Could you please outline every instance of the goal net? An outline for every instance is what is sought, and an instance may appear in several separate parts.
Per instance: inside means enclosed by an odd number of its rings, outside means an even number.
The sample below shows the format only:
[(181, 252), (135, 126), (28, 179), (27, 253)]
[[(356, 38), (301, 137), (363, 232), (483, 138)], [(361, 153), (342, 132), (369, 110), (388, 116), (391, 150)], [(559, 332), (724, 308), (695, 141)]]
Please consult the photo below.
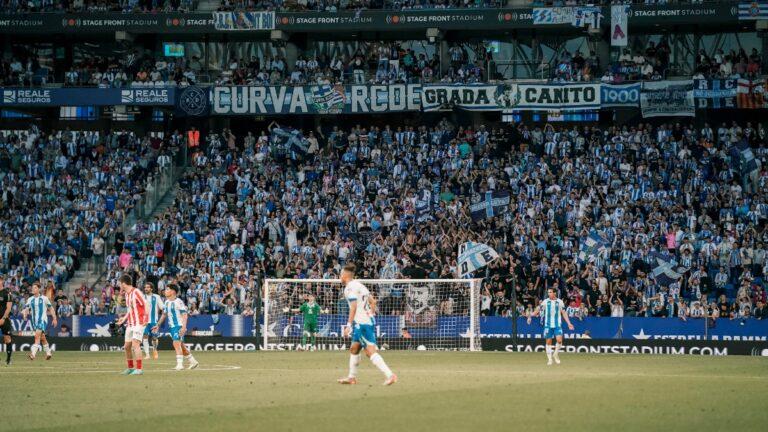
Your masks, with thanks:
[[(360, 280), (369, 290), (376, 303), (375, 327), (378, 346), (383, 349), (448, 350), (481, 351), (479, 321), (481, 279), (431, 280)], [(264, 349), (290, 350), (301, 349), (344, 349), (350, 345), (351, 339), (342, 337), (343, 326), (347, 323), (349, 308), (343, 294), (343, 286), (339, 280), (296, 279), (266, 279), (264, 285), (264, 300), (262, 336)], [(320, 310), (314, 327), (310, 315), (306, 327), (301, 307), (312, 295)], [(311, 345), (312, 339), (309, 333), (315, 328), (316, 345)]]

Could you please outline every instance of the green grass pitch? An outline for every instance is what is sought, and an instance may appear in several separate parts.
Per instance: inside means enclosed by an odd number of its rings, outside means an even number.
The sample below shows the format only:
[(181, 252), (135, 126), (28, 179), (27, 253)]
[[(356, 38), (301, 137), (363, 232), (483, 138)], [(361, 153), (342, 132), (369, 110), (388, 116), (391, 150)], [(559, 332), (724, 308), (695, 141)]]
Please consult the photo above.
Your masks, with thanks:
[(384, 357), (401, 381), (392, 387), (382, 387), (383, 376), (366, 359), (362, 359), (358, 386), (340, 386), (334, 381), (346, 373), (348, 354), (340, 352), (310, 352), (197, 353), (200, 370), (175, 372), (172, 352), (162, 352), (158, 361), (147, 361), (145, 376), (119, 376), (124, 364), (122, 353), (56, 353), (52, 361), (37, 360), (33, 363), (17, 354), (11, 367), (0, 366), (0, 394), (3, 410), (0, 420), (1, 431), (49, 430), (90, 432), (101, 431), (304, 431), (540, 431), (651, 431), (716, 430), (749, 431), (763, 430), (768, 423), (768, 360), (757, 357), (634, 356), (564, 354), (561, 366), (546, 366), (544, 353), (383, 352)]

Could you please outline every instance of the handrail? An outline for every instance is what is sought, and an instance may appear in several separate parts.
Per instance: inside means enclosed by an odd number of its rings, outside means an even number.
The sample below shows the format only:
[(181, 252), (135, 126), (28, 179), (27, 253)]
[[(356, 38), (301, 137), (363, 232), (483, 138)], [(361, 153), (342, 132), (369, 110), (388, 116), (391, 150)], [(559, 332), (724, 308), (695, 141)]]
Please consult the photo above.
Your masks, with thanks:
[[(312, 86), (317, 85), (312, 83), (302, 84), (292, 84), (224, 84), (214, 85), (200, 84), (204, 87), (297, 87)], [(549, 78), (519, 78), (515, 79), (491, 79), (481, 82), (476, 82), (468, 85), (499, 84), (508, 83), (543, 82), (553, 81)], [(681, 75), (672, 75), (664, 78), (665, 81), (686, 80), (695, 79), (691, 76)], [(569, 81), (563, 83), (601, 83), (600, 77), (587, 81)], [(653, 82), (653, 80), (623, 80), (622, 83), (632, 83)], [(409, 82), (406, 84), (434, 84), (447, 85), (434, 81), (429, 82)], [(756, 77), (751, 79), (763, 79), (768, 77), (768, 74), (761, 74)], [(367, 79), (363, 84), (347, 83), (343, 84), (348, 86), (359, 85), (368, 85)], [(718, 78), (706, 77), (706, 79), (715, 79), (724, 80), (736, 78)], [(19, 87), (4, 87), (6, 89), (21, 88)], [(446, 84), (463, 84), (457, 82)], [(84, 89), (89, 87), (80, 87)], [(124, 105), (131, 105), (127, 103)]]

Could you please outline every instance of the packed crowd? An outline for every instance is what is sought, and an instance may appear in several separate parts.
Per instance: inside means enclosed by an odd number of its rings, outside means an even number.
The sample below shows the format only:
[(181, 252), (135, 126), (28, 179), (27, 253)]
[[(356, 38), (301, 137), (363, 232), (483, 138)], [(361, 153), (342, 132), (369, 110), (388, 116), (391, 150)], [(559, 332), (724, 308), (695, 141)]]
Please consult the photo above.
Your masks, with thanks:
[[(418, 10), (441, 9), (494, 8), (500, 8), (507, 7), (509, 2), (505, 0), (222, 0), (219, 11), (248, 11), (252, 10), (307, 11), (330, 12), (385, 9), (390, 10)], [(541, 7), (556, 7), (585, 5), (636, 4), (660, 4), (683, 3), (687, 1), (669, 0), (530, 0), (526, 6)], [(700, 0), (687, 0), (693, 3), (700, 2)]]
[(33, 0), (0, 0), (0, 12), (7, 13), (24, 13), (47, 12), (72, 13), (95, 12), (151, 13), (164, 12), (186, 12), (192, 10), (196, 2), (192, 0)]
[[(4, 284), (21, 305), (29, 294), (31, 283), (38, 282), (47, 291), (61, 288), (79, 267), (84, 259), (95, 257), (97, 262), (103, 262), (107, 242), (116, 237), (115, 241), (121, 243), (122, 227), (126, 217), (159, 170), (168, 166), (173, 147), (167, 142), (122, 131), (113, 131), (103, 134), (67, 130), (43, 131), (33, 126), (23, 131), (1, 131), (0, 136), (0, 223), (0, 273), (4, 278)], [(71, 299), (66, 302), (80, 307)]]
[(118, 87), (149, 87), (184, 86), (205, 83), (247, 85), (375, 84), (425, 82), (453, 82), (472, 83), (485, 81), (486, 50), (482, 47), (452, 46), (449, 50), (450, 60), (445, 68), (441, 69), (439, 56), (422, 51), (418, 53), (406, 42), (375, 42), (363, 44), (351, 55), (339, 54), (331, 56), (323, 54), (300, 53), (292, 64), (281, 54), (269, 54), (247, 58), (233, 57), (219, 66), (221, 70), (205, 68), (199, 57), (184, 58), (157, 57), (134, 48), (124, 55), (104, 56), (83, 56), (62, 72), (54, 70), (48, 61), (44, 67), (34, 53), (24, 52), (0, 62), (0, 79), (2, 85), (10, 86), (31, 87), (63, 82), (64, 86), (113, 88)]
[[(761, 126), (731, 124), (713, 128), (708, 124), (699, 130), (678, 124), (653, 128), (648, 125), (589, 131), (524, 130), (547, 162), (535, 161), (530, 170), (542, 170), (538, 176), (521, 172), (524, 184), (518, 184), (517, 213), (509, 213), (512, 224), (495, 228), (514, 240), (508, 258), (491, 265), (491, 283), (480, 300), (485, 315), (531, 314), (548, 287), (556, 290), (566, 303), (570, 316), (626, 316), (738, 318), (767, 318), (764, 274), (768, 271), (768, 230), (765, 223), (768, 218), (766, 130)], [(741, 172), (728, 149), (744, 140), (750, 143), (763, 168), (749, 174)], [(654, 279), (657, 253), (678, 263), (681, 277), (665, 286)], [(583, 262), (578, 259), (579, 245), (593, 231), (609, 240), (609, 247)], [(514, 288), (517, 311), (512, 310), (511, 284)]]
[[(0, 81), (7, 86), (33, 87), (63, 81), (65, 86), (129, 87), (147, 87), (186, 86), (210, 82), (220, 85), (284, 85), (434, 83), (481, 83), (489, 80), (485, 66), (494, 58), (483, 45), (454, 44), (448, 49), (446, 67), (442, 68), (439, 55), (416, 51), (406, 42), (375, 42), (362, 45), (351, 55), (333, 55), (302, 53), (292, 63), (279, 53), (247, 58), (234, 57), (222, 64), (220, 70), (206, 69), (198, 57), (173, 58), (145, 56), (134, 50), (123, 56), (106, 57), (92, 56), (75, 62), (60, 76), (48, 65), (41, 65), (40, 59), (33, 54), (9, 58), (0, 63)], [(624, 49), (615, 62), (603, 68), (594, 52), (588, 53), (563, 51), (551, 64), (545, 62), (540, 67), (552, 71), (543, 75), (556, 83), (600, 81), (607, 83), (665, 79), (669, 69), (669, 46), (663, 40), (657, 44), (651, 42), (646, 50), (633, 53), (630, 49)], [(711, 58), (702, 52), (698, 56), (693, 78), (754, 78), (760, 75), (762, 68), (761, 56), (753, 49), (748, 57), (743, 49), (738, 53), (732, 51), (726, 55), (720, 50)]]
[(187, 86), (195, 84), (197, 80), (197, 76), (202, 69), (202, 63), (195, 57), (188, 61), (182, 58), (177, 59), (163, 58), (158, 59), (142, 57), (134, 51), (125, 56), (106, 58), (92, 57), (76, 63), (64, 74), (64, 83), (68, 86), (96, 86), (105, 88), (114, 87), (146, 87)]
[(436, 54), (431, 57), (424, 53), (417, 53), (412, 49), (406, 48), (399, 42), (376, 42), (359, 48), (352, 56), (338, 55), (331, 57), (324, 55), (300, 55), (293, 65), (289, 65), (285, 58), (278, 56), (261, 59), (254, 57), (249, 61), (233, 59), (217, 80), (217, 84), (241, 84), (264, 85), (287, 84), (291, 85), (352, 83), (357, 84), (385, 84), (419, 82), (480, 82), (484, 81), (483, 66), (483, 58), (475, 58), (460, 46), (450, 47), (451, 64), (445, 71), (441, 71), (439, 59)]
[[(193, 313), (253, 313), (254, 291), (264, 278), (336, 278), (344, 262), (357, 261), (363, 278), (455, 278), (457, 245), (468, 240), (486, 242), (502, 256), (489, 266), (481, 305), (484, 315), (510, 315), (513, 298), (521, 315), (535, 308), (548, 288), (555, 288), (565, 300), (572, 316), (658, 316), (763, 317), (767, 258), (768, 182), (766, 132), (762, 125), (737, 124), (698, 128), (682, 125), (558, 129), (522, 126), (515, 128), (461, 127), (444, 120), (432, 126), (323, 128), (301, 133), (274, 124), (268, 129), (238, 137), (228, 130), (206, 137), (181, 185), (174, 205), (147, 225), (138, 225), (135, 233), (109, 253), (107, 283), (100, 291), (80, 293), (74, 303), (104, 303), (115, 294), (114, 282), (123, 271), (131, 271), (160, 288), (176, 278)], [(472, 222), (467, 211), (471, 196), (490, 190), (511, 191), (509, 211), (491, 219)], [(748, 175), (735, 166), (729, 149), (747, 139), (764, 168)], [(681, 267), (681, 277), (668, 285), (657, 282), (653, 275), (655, 253), (674, 258)], [(581, 241), (593, 231), (607, 239), (608, 246), (587, 260), (577, 259)], [(332, 311), (342, 308), (337, 288), (319, 289), (314, 293), (323, 307)], [(305, 293), (296, 290), (287, 301), (298, 304)], [(423, 212), (425, 198), (430, 204), (426, 218)], [(83, 313), (96, 313), (97, 309), (79, 308)], [(386, 313), (403, 312), (394, 307)]]
[[(329, 12), (372, 10), (382, 9), (389, 10), (465, 9), (470, 8), (499, 8), (507, 6), (507, 0), (221, 0), (218, 11), (258, 11), (269, 10), (299, 12), (306, 11)], [(170, 12), (189, 12), (197, 9), (200, 1), (190, 0), (39, 0), (34, 1), (16, 0), (0, 0), (0, 12), (9, 13), (57, 12), (64, 13), (99, 12), (147, 13)], [(530, 6), (537, 7), (622, 4), (667, 4), (677, 2), (672, 0), (530, 0)], [(694, 4), (698, 0), (691, 0)]]
[(219, 11), (231, 11), (272, 10), (301, 12), (306, 11), (328, 12), (374, 10), (378, 9), (397, 10), (448, 9), (471, 8), (492, 8), (503, 7), (506, 2), (501, 0), (222, 0)]

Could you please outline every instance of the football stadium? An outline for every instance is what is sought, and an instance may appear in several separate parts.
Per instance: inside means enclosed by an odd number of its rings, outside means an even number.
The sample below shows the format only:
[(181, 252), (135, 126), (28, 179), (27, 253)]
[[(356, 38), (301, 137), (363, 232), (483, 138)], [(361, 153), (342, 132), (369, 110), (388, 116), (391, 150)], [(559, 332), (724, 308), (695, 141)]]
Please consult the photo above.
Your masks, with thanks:
[(768, 419), (768, 63), (768, 0), (0, 0), (0, 394), (4, 409), (0, 431), (294, 431), (713, 430), (763, 431)]

